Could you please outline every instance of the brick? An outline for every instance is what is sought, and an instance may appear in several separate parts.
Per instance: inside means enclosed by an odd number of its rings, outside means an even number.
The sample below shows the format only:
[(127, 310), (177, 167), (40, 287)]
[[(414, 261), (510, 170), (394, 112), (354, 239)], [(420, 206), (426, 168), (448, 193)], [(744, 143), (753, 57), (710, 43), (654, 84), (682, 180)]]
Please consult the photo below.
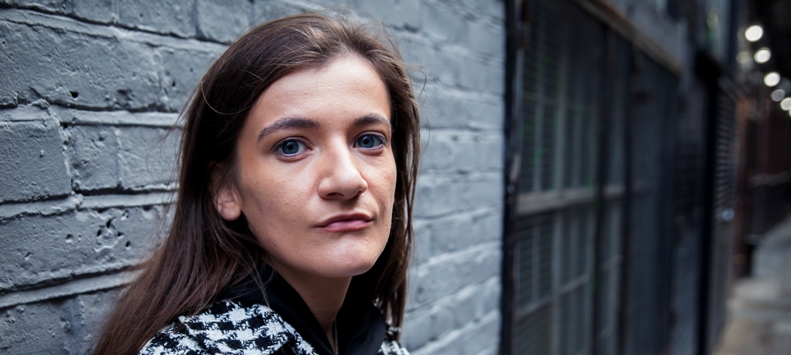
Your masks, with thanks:
[(425, 87), (426, 94), (421, 104), (422, 126), (434, 128), (466, 128), (478, 130), (502, 130), (504, 113), (504, 107), (502, 99), (496, 96), (482, 95), (478, 93), (449, 89), (439, 85), (432, 84)]
[(501, 320), (499, 310), (495, 310), (482, 317), (480, 321), (475, 323), (473, 327), (467, 331), (462, 333), (464, 341), (467, 343), (462, 354), (474, 355), (494, 349), (498, 349)]
[(37, 354), (76, 353), (76, 351), (70, 351), (70, 337), (74, 336), (70, 321), (74, 318), (71, 300), (18, 306), (12, 309), (3, 310), (2, 319), (0, 323), (0, 352), (11, 354)]
[(499, 171), (503, 169), (502, 152), (504, 151), (502, 134), (498, 132), (470, 133), (465, 131), (449, 131), (431, 130), (428, 134), (421, 136), (428, 141), (422, 145), (423, 149), (421, 160), (421, 172), (430, 172), (439, 171), (443, 172), (454, 171), (466, 173), (477, 171)]
[(463, 43), (471, 50), (482, 56), (486, 60), (493, 60), (504, 65), (505, 57), (505, 43), (506, 37), (502, 27), (491, 28), (494, 27), (478, 21), (469, 23), (470, 28), (469, 35), (463, 39)]
[(363, 15), (370, 14), (375, 16), (386, 25), (401, 29), (407, 29), (413, 31), (419, 30), (421, 26), (420, 17), (415, 15), (421, 13), (422, 3), (417, 0), (398, 0), (385, 2), (377, 1), (354, 0), (354, 8)]
[(179, 138), (179, 132), (162, 128), (148, 127), (123, 127), (118, 129), (117, 134), (119, 141), (119, 153), (118, 157), (120, 185), (126, 189), (132, 189), (154, 185), (160, 186), (169, 184), (173, 181), (177, 147)]
[(279, 18), (298, 14), (313, 10), (319, 10), (320, 6), (312, 6), (307, 3), (295, 3), (288, 1), (255, 1), (253, 4), (253, 24), (259, 24)]
[(161, 88), (160, 97), (163, 106), (169, 111), (181, 111), (202, 76), (213, 62), (221, 53), (217, 47), (196, 48), (198, 46), (187, 46), (183, 48), (174, 48), (162, 47), (159, 51), (162, 67), (160, 76), (161, 80), (160, 84)]
[(73, 187), (77, 191), (85, 191), (103, 189), (113, 189), (117, 187), (119, 179), (118, 166), (118, 141), (113, 127), (101, 126), (75, 126), (67, 130), (69, 136), (68, 153), (71, 170)]
[(27, 25), (0, 20), (0, 46), (3, 50), (0, 54), (0, 82), (4, 83), (0, 88), (0, 106), (16, 105), (21, 102), (31, 102), (41, 98), (56, 105), (99, 108), (141, 109), (156, 106), (159, 81), (155, 56), (148, 45), (119, 39), (114, 37), (105, 37), (55, 29), (42, 25)]
[(424, 1), (421, 7), (420, 18), (422, 31), (427, 37), (436, 38), (442, 43), (457, 43), (462, 39), (467, 37), (469, 33), (469, 27), (466, 19), (456, 13), (446, 4), (430, 1)]
[(406, 312), (404, 319), (404, 332), (401, 341), (402, 345), (408, 349), (416, 349), (432, 340), (437, 339), (433, 331), (432, 320), (432, 313), (425, 310), (419, 310), (421, 311)]
[(119, 15), (115, 0), (70, 0), (71, 8), (70, 13), (75, 17), (101, 23), (117, 23)]
[(111, 290), (80, 295), (75, 298), (79, 306), (79, 310), (81, 330), (80, 335), (73, 337), (74, 348), (81, 350), (77, 353), (84, 354), (91, 353), (93, 346), (98, 340), (99, 335), (105, 324), (106, 318), (112, 310), (116, 303), (120, 290)]
[(478, 244), (497, 241), (502, 237), (502, 210), (493, 208), (469, 213), (454, 214), (443, 218), (426, 220), (415, 220), (415, 228), (421, 232), (420, 238), (427, 240), (430, 245), (424, 253), (430, 255), (440, 255), (444, 253), (459, 251)]
[[(430, 49), (433, 43), (428, 39), (418, 34), (406, 32), (396, 32), (394, 38), (404, 61), (409, 65), (417, 69), (421, 70), (425, 63), (424, 52)], [(422, 75), (418, 75), (421, 80), (414, 80), (415, 84), (422, 82)]]
[(431, 260), (426, 264), (418, 266), (410, 275), (410, 307), (419, 308), (455, 293), (467, 285), (481, 282), (495, 275), (499, 275), (500, 269), (501, 254), (498, 243), (491, 243), (474, 247), (461, 252), (455, 253), (451, 256), (442, 255), (440, 260)]
[(418, 265), (428, 260), (431, 256), (432, 241), (431, 240), (432, 235), (427, 225), (425, 224), (413, 223), (414, 235), (414, 240), (413, 253), (411, 263), (412, 266)]
[(247, 0), (196, 0), (196, 11), (197, 33), (198, 37), (225, 43), (229, 43), (239, 37), (249, 26), (249, 16), (251, 12), (251, 1)]
[(484, 316), (485, 314), (498, 309), (498, 307), (489, 307), (490, 303), (487, 301), (494, 300), (494, 305), (499, 305), (499, 301), (501, 285), (499, 275), (481, 284), (466, 288), (451, 298), (449, 304), (446, 308), (453, 318), (453, 328), (459, 328)]
[[(455, 329), (462, 328), (466, 325), (479, 319), (496, 308), (486, 308), (483, 298), (494, 298), (499, 301), (500, 280), (497, 276), (479, 284), (469, 285), (456, 294), (446, 297), (427, 309), (421, 309), (413, 311), (406, 316), (405, 328), (403, 343), (409, 349), (416, 349), (430, 342), (441, 338)], [(497, 290), (496, 294), (491, 293), (492, 289)]]
[(489, 16), (496, 20), (500, 20), (502, 22), (501, 26), (504, 26), (505, 10), (505, 3), (501, 0), (491, 1), (465, 0), (460, 1), (466, 9), (467, 12), (481, 17), (485, 16)]
[[(457, 82), (461, 87), (477, 91), (498, 95), (503, 95), (505, 87), (503, 79), (505, 74), (503, 63), (499, 62), (477, 64), (475, 68), (463, 67), (459, 71), (459, 76)], [(461, 65), (460, 61), (457, 60), (456, 63)]]
[(499, 337), (500, 319), (499, 312), (488, 312), (488, 314), (478, 321), (470, 323), (463, 328), (453, 331), (446, 336), (421, 348), (409, 350), (412, 354), (419, 355), (476, 355), (480, 353), (486, 353), (492, 349), (497, 349), (499, 342)]
[(112, 290), (17, 306), (3, 310), (0, 325), (0, 351), (13, 354), (54, 354), (58, 353), (71, 354), (86, 354), (91, 353), (92, 347), (96, 341), (107, 314), (114, 305), (118, 290)]
[(0, 236), (4, 241), (4, 247), (0, 255), (0, 289), (11, 290), (20, 287), (69, 278), (75, 276), (115, 270), (136, 263), (149, 248), (158, 231), (156, 230), (162, 215), (162, 207), (154, 207), (111, 209), (100, 212), (92, 210), (71, 211), (57, 216), (24, 216), (8, 221), (0, 222)]
[(123, 25), (148, 31), (174, 35), (185, 38), (192, 37), (196, 35), (193, 11), (195, 7), (195, 0), (151, 1), (132, 0), (130, 1), (117, 1), (119, 16), (119, 23)]
[(454, 88), (459, 88), (458, 79), (463, 69), (468, 69), (455, 61), (460, 57), (466, 56), (465, 54), (453, 49), (448, 49), (444, 47), (433, 47), (424, 53), (424, 60), (425, 66), (424, 71), (427, 77), (429, 83), (437, 84)]
[(440, 216), (486, 206), (500, 206), (502, 202), (502, 177), (498, 174), (490, 174), (455, 176), (438, 176), (432, 175), (426, 176), (425, 174), (418, 178), (414, 215), (418, 218)]
[(71, 190), (70, 178), (63, 150), (63, 141), (57, 121), (49, 118), (37, 121), (17, 122), (0, 122), (0, 154), (3, 158), (2, 170), (0, 168), (0, 202), (11, 201), (33, 200), (47, 197), (67, 195)]
[(497, 23), (504, 27), (505, 27), (505, 22), (504, 24), (506, 14), (506, 10), (505, 1), (498, 0), (493, 2), (484, 2), (485, 13), (492, 17), (501, 21)]
[[(504, 88), (504, 80), (503, 63), (486, 58), (474, 52), (467, 46), (455, 44), (435, 45), (423, 53), (426, 74), (429, 82), (480, 93), (502, 95)], [(490, 38), (494, 41), (500, 41), (500, 38)]]

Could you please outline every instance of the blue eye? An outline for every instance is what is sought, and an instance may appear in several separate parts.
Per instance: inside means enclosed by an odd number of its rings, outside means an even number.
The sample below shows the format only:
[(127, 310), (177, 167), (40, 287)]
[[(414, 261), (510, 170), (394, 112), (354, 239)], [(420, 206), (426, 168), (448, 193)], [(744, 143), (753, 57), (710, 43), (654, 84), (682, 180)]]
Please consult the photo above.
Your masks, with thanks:
[(282, 154), (288, 156), (296, 155), (304, 150), (304, 143), (300, 142), (301, 141), (290, 139), (292, 140), (287, 140), (282, 142), (276, 149)]
[(366, 149), (372, 149), (381, 146), (385, 143), (383, 138), (381, 136), (373, 134), (364, 134), (358, 138), (356, 142), (356, 146)]

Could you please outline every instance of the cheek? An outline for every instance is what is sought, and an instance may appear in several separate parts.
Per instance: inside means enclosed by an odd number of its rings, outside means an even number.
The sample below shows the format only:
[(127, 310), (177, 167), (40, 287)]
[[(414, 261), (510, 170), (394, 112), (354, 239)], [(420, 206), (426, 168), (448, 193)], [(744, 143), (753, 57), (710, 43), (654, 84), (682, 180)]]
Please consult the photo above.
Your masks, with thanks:
[(388, 227), (390, 226), (395, 199), (395, 195), (397, 180), (397, 171), (394, 163), (389, 166), (379, 171), (382, 173), (379, 178), (380, 183), (382, 206), (383, 210), (386, 210), (386, 215), (388, 219)]
[(282, 178), (273, 173), (273, 168), (252, 170), (244, 177), (243, 186), (240, 192), (243, 196), (242, 210), (247, 220), (248, 226), (264, 248), (267, 249), (272, 246), (277, 246), (278, 242), (273, 236), (282, 235), (295, 227), (292, 216), (300, 214), (295, 209), (300, 207), (294, 202), (305, 200), (300, 196), (299, 186), (294, 181)]

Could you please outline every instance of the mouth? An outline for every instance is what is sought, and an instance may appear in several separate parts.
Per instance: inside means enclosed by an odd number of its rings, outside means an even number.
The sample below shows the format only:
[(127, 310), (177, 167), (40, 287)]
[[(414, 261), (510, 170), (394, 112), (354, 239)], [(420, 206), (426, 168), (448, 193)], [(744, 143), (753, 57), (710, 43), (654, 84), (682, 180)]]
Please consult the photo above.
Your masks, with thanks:
[(330, 232), (345, 232), (361, 230), (366, 228), (372, 224), (373, 218), (363, 213), (354, 213), (350, 214), (344, 214), (333, 216), (317, 224), (315, 228)]

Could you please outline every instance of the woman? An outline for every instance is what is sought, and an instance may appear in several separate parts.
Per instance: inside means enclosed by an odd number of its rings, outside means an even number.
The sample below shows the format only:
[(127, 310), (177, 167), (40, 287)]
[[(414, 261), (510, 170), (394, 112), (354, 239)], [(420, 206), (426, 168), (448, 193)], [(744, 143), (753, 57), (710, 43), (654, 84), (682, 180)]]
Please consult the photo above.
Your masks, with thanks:
[(411, 216), (419, 151), (419, 114), (409, 78), (396, 48), (381, 34), (352, 21), (308, 13), (263, 24), (236, 41), (208, 70), (193, 94), (186, 112), (180, 151), (179, 187), (174, 217), (164, 242), (142, 266), (140, 275), (123, 294), (96, 348), (96, 354), (223, 353), (268, 354), (406, 354), (397, 341), (405, 305), (406, 275), (412, 240)]

